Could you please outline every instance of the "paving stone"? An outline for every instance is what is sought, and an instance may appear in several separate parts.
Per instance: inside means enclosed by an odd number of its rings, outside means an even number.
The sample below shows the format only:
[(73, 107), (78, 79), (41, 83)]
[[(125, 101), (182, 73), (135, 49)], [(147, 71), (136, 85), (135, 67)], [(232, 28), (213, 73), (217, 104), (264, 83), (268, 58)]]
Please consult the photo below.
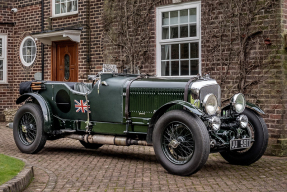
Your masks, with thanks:
[(24, 159), (34, 167), (35, 177), (33, 181), (24, 192), (37, 191), (118, 191), (225, 191), (287, 191), (287, 157), (278, 157), (264, 156), (257, 162), (249, 166), (237, 166), (228, 164), (219, 154), (211, 154), (205, 166), (197, 173), (188, 177), (182, 177), (168, 174), (157, 161), (152, 147), (134, 146), (126, 147), (110, 146), (106, 145), (97, 150), (85, 149), (78, 141), (69, 139), (62, 139), (54, 141), (47, 141), (44, 149), (37, 154), (32, 155), (21, 153), (16, 146), (13, 139), (12, 129), (5, 127), (5, 123), (0, 123), (0, 153)]

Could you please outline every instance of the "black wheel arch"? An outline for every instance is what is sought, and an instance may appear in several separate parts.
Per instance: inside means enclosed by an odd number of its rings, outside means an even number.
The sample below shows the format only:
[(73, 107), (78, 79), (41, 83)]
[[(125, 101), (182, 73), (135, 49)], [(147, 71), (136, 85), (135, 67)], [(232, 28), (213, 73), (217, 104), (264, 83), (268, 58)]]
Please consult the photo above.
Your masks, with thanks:
[(30, 98), (34, 99), (38, 105), (39, 105), (41, 109), (43, 114), (44, 124), (44, 132), (47, 134), (51, 133), (53, 130), (52, 131), (53, 119), (52, 110), (49, 103), (45, 101), (45, 99), (40, 95), (36, 93), (26, 93), (22, 95), (16, 100), (16, 104), (19, 104), (23, 102), (28, 100)]
[(200, 116), (204, 115), (203, 111), (202, 111), (192, 104), (185, 101), (180, 100), (176, 100), (165, 104), (165, 105), (162, 106), (155, 112), (150, 120), (148, 129), (147, 134), (147, 143), (152, 144), (152, 140), (153, 130), (156, 123), (163, 114), (167, 112), (170, 108), (176, 105), (182, 106), (183, 109), (188, 112), (195, 115)]

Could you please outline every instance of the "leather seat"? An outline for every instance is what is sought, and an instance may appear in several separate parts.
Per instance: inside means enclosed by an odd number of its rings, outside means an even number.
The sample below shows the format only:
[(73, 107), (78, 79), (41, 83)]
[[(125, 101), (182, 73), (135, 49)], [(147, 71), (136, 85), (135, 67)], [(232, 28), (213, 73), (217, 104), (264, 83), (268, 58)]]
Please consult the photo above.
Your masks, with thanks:
[(92, 83), (85, 83), (79, 82), (81, 83), (75, 83), (74, 88), (75, 91), (83, 93), (90, 93), (92, 89)]

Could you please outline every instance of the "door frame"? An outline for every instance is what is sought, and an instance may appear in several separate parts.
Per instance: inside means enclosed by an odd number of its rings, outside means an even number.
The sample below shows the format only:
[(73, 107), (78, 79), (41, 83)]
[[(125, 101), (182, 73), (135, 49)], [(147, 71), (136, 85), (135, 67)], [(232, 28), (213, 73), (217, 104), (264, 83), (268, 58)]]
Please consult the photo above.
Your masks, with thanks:
[[(76, 53), (78, 53), (78, 46), (79, 44), (75, 42), (67, 40), (62, 40), (64, 41), (54, 41), (52, 42), (51, 51), (51, 81), (56, 81), (57, 77), (57, 70), (56, 72), (57, 68), (57, 44), (63, 43), (67, 42), (65, 43), (73, 43), (77, 44), (76, 49)], [(76, 54), (75, 57), (76, 63), (75, 63), (77, 67), (76, 72), (76, 81), (77, 83), (79, 78), (78, 75), (78, 54)]]

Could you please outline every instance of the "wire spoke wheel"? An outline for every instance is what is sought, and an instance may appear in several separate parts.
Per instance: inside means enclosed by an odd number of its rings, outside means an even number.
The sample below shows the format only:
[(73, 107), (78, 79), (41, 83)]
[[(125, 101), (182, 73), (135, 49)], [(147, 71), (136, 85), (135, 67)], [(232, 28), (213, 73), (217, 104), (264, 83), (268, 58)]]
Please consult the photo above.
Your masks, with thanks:
[(192, 132), (188, 129), (186, 125), (180, 122), (171, 122), (165, 129), (162, 136), (162, 149), (165, 155), (168, 160), (175, 164), (180, 165), (187, 163), (192, 157), (194, 152), (195, 147)]
[(47, 137), (44, 131), (44, 124), (43, 113), (40, 106), (38, 104), (32, 103), (27, 103), (20, 107), (15, 115), (14, 121), (13, 124), (13, 134), (14, 140), (18, 148), (21, 152), (29, 154), (33, 154), (37, 153), (41, 150), (42, 150), (46, 142), (47, 138)]
[(246, 128), (247, 129), (248, 137), (246, 137), (251, 139), (251, 143), (250, 147), (245, 149), (237, 150), (238, 153), (244, 153), (251, 149), (253, 144), (254, 144), (255, 138), (255, 130), (251, 123), (249, 122)]
[(261, 158), (265, 151), (267, 147), (268, 143), (268, 130), (266, 124), (261, 116), (255, 112), (247, 108), (245, 108), (247, 109), (242, 113), (248, 117), (248, 121), (246, 138), (250, 138), (252, 142), (250, 147), (242, 150), (229, 150), (220, 152), (221, 156), (227, 161), (232, 164), (239, 165), (249, 165), (255, 162)]
[(18, 128), (19, 138), (22, 143), (27, 146), (32, 144), (35, 141), (37, 133), (36, 121), (34, 116), (31, 113), (27, 112), (28, 113), (24, 113), (19, 122)]

